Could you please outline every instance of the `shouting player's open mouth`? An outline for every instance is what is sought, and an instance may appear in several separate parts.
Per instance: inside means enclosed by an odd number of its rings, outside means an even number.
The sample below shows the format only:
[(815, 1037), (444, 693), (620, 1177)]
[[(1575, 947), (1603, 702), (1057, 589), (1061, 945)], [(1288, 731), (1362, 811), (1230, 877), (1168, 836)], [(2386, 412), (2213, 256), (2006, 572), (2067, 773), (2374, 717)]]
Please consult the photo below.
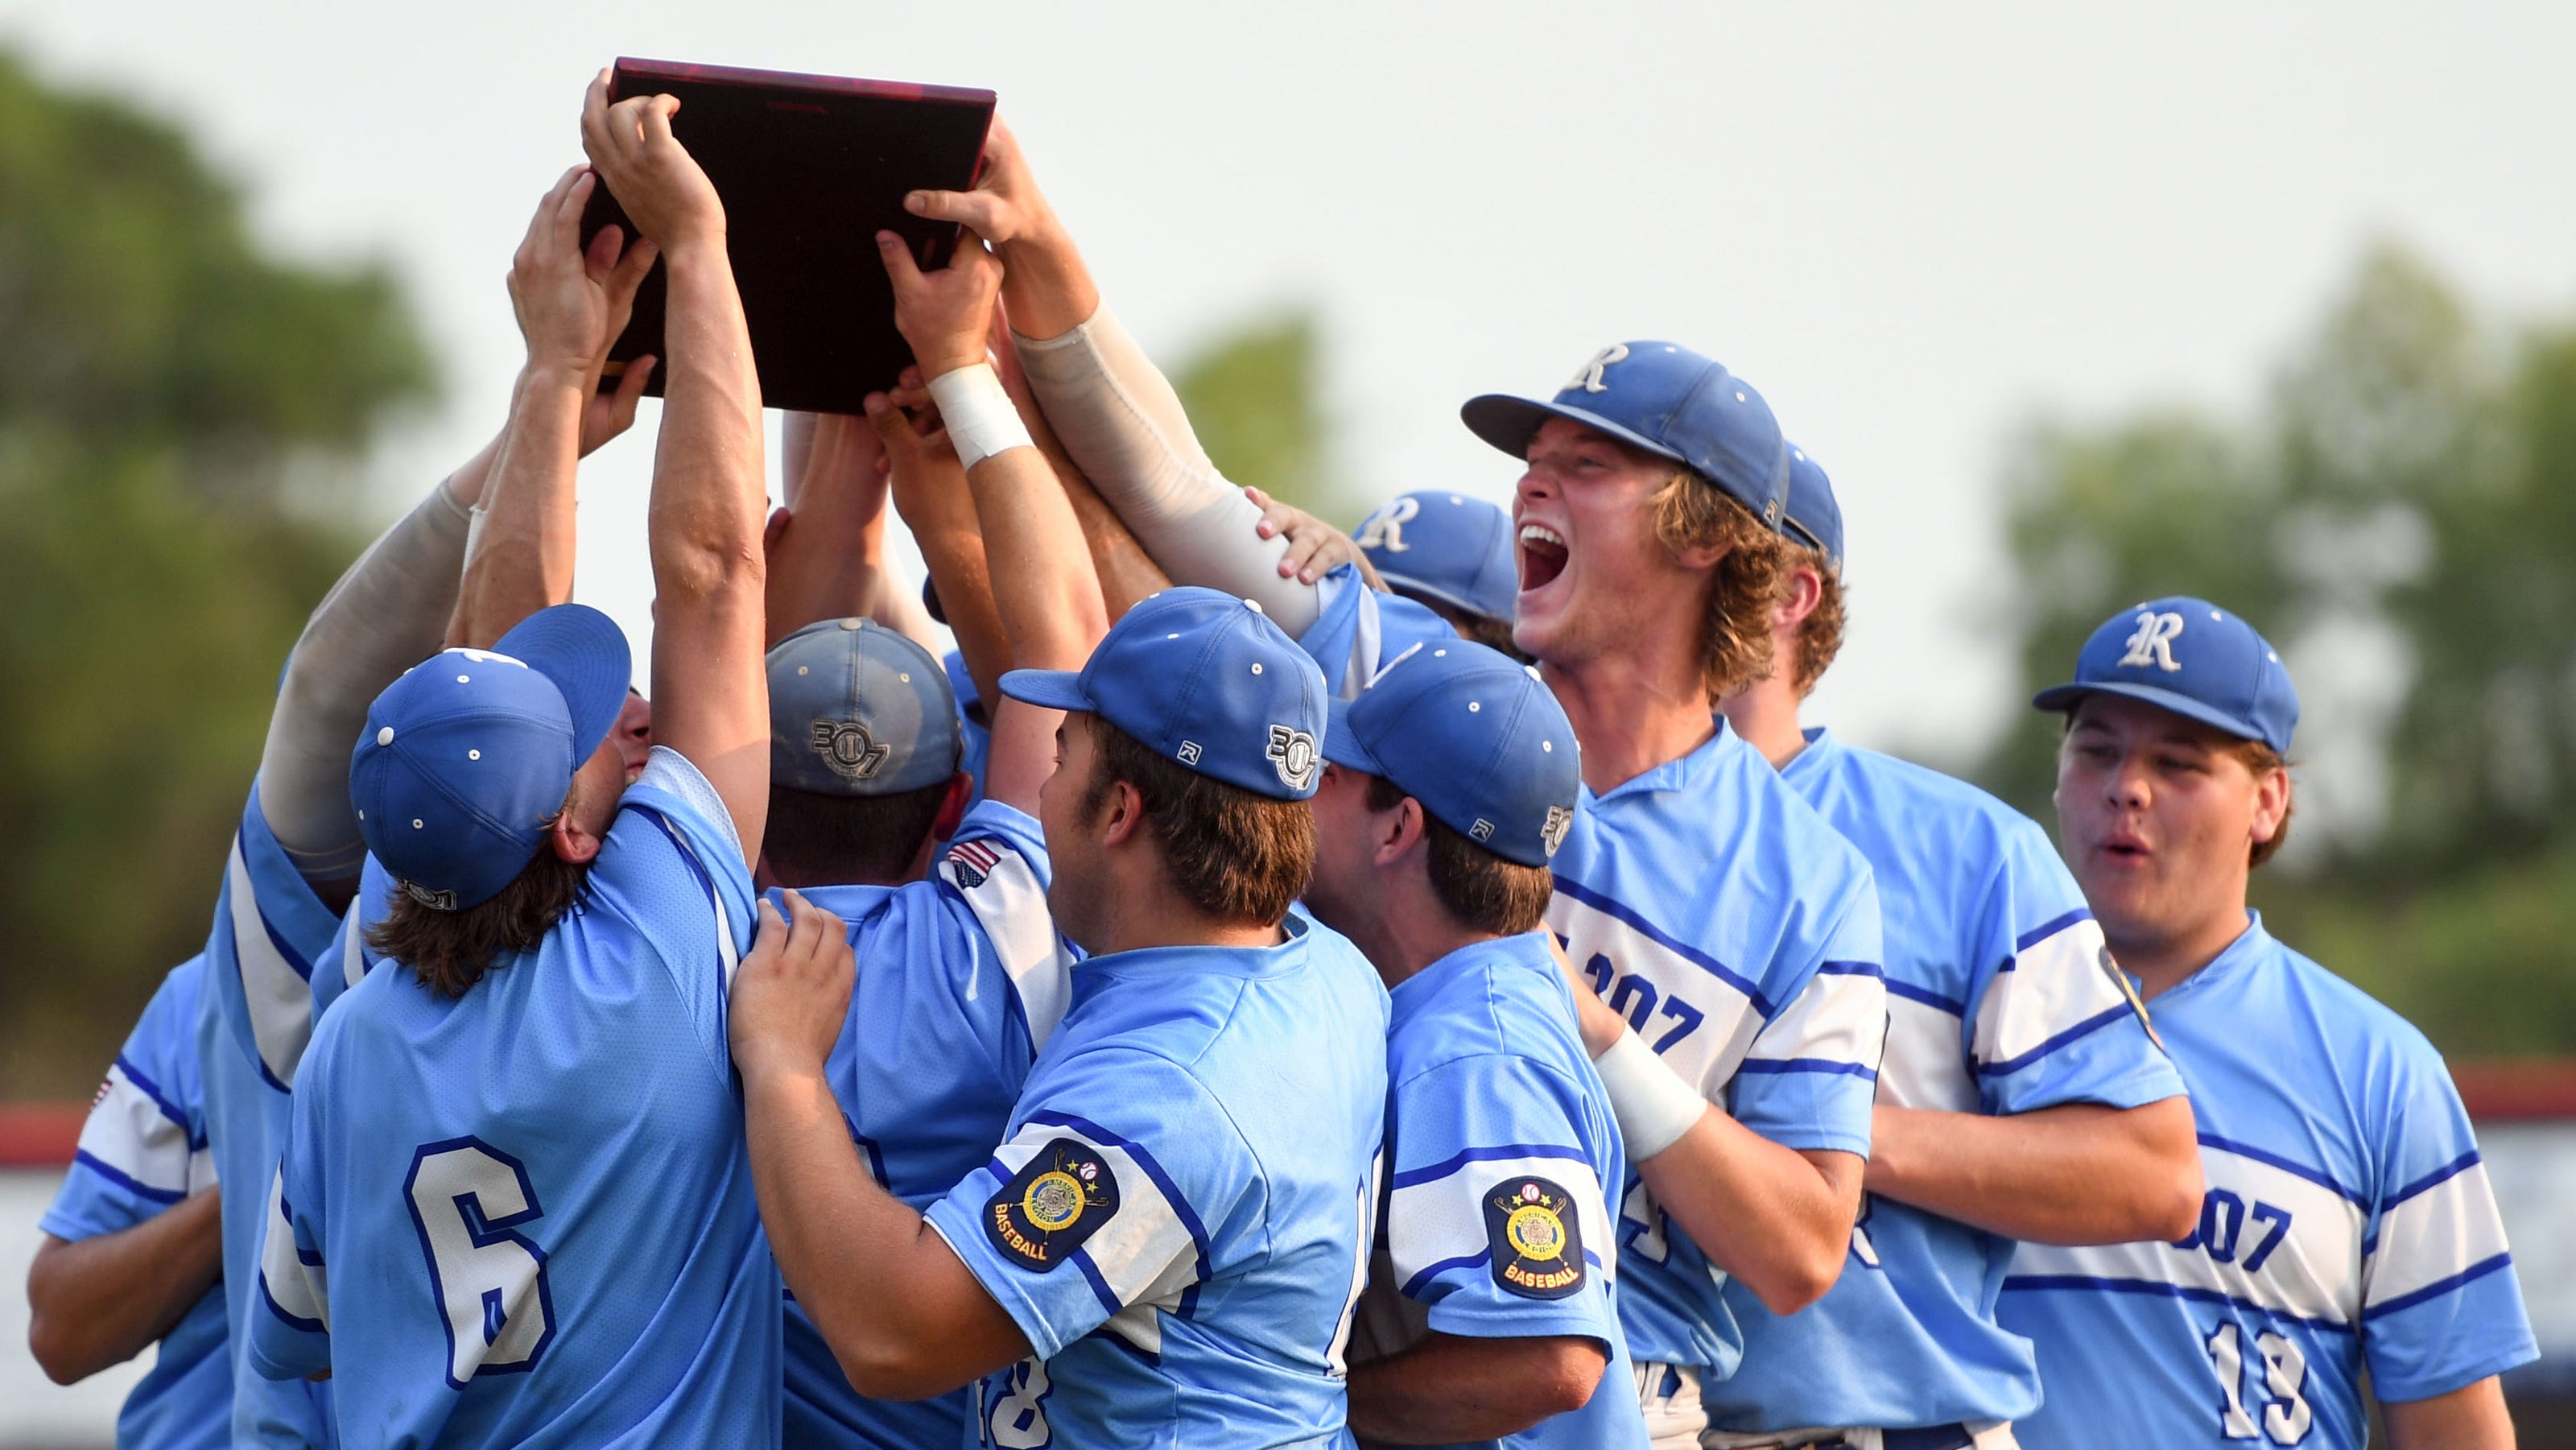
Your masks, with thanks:
[(1520, 588), (1525, 594), (1544, 588), (1562, 573), (1568, 560), (1568, 548), (1562, 536), (1552, 529), (1538, 523), (1523, 523), (1518, 531)]

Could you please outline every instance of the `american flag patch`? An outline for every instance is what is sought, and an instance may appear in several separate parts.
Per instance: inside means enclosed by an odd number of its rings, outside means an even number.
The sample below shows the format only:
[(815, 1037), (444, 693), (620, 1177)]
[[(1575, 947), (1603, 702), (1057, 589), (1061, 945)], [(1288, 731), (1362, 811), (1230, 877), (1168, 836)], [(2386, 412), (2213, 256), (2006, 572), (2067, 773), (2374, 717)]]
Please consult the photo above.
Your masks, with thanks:
[(947, 854), (947, 860), (953, 868), (959, 884), (969, 890), (982, 885), (999, 861), (1001, 852), (988, 841), (980, 839), (955, 843)]

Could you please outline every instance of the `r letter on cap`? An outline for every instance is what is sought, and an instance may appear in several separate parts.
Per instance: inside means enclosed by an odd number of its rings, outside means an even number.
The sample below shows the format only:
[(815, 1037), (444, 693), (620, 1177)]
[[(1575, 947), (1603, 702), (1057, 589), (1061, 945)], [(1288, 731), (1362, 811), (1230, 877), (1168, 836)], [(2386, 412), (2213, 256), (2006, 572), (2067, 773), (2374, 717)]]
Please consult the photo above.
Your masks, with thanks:
[(1596, 394), (1609, 391), (1603, 376), (1605, 369), (1628, 358), (1631, 352), (1625, 343), (1617, 343), (1603, 349), (1592, 357), (1565, 386), (1569, 390), (1579, 387), (1585, 392)]
[(2136, 618), (2136, 631), (2126, 640), (2126, 652), (2117, 662), (2119, 667), (2155, 667), (2165, 672), (2178, 672), (2180, 668), (2173, 655), (2171, 646), (2184, 627), (2184, 617), (2178, 612), (2142, 611)]

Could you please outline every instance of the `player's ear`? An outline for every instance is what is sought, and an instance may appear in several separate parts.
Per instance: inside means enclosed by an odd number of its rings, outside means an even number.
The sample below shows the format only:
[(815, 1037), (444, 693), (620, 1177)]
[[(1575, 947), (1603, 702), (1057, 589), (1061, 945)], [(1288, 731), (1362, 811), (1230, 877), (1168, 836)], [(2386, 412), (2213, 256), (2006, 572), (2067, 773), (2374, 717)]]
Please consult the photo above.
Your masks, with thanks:
[(1104, 847), (1119, 845), (1141, 834), (1144, 816), (1141, 794), (1130, 781), (1120, 779), (1112, 782), (1111, 789), (1104, 793), (1104, 814), (1097, 824), (1101, 832), (1100, 840)]
[(1799, 563), (1786, 570), (1781, 598), (1774, 606), (1773, 619), (1775, 630), (1794, 631), (1820, 604), (1823, 591), (1820, 573), (1812, 564)]
[(564, 862), (577, 865), (587, 864), (596, 857), (603, 842), (579, 823), (570, 802), (547, 827), (547, 846)]
[(2249, 834), (2252, 845), (2268, 843), (2278, 834), (2290, 811), (2292, 791), (2289, 769), (2274, 769), (2258, 773), (2255, 780), (2255, 806)]
[(1374, 864), (1381, 868), (1392, 866), (1414, 852), (1427, 850), (1427, 817), (1418, 799), (1406, 795), (1395, 810), (1378, 814), (1373, 818), (1377, 823), (1377, 838), (1374, 843)]

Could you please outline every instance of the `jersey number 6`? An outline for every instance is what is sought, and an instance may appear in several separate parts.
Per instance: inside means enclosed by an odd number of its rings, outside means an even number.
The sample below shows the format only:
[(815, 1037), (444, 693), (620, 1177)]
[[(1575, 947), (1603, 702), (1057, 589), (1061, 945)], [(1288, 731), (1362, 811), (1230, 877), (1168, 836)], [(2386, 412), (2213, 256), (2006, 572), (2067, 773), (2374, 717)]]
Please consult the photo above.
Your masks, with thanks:
[(556, 1334), (543, 1250), (514, 1230), (541, 1217), (543, 1209), (520, 1161), (472, 1136), (423, 1145), (416, 1152), (405, 1186), (409, 1209), (423, 1248), (449, 1346), (448, 1384), (461, 1391), (475, 1375), (525, 1372), (532, 1369)]

